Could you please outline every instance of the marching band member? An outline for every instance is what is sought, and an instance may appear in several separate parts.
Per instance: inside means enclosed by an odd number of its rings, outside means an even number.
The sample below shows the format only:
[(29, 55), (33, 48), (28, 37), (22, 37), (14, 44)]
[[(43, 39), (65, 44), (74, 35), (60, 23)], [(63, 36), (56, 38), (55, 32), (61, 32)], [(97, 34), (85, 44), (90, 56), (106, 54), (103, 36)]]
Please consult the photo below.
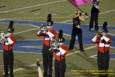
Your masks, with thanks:
[[(4, 38), (1, 43), (3, 50), (3, 54), (4, 68), (4, 73), (5, 73), (4, 77), (14, 77), (13, 71), (14, 59), (13, 50), (13, 46), (16, 42), (16, 40), (13, 34), (14, 30), (13, 26), (12, 28), (14, 22), (12, 21), (11, 21), (8, 28), (8, 33), (6, 34), (4, 34)], [(9, 71), (10, 74), (8, 74)]]
[(38, 37), (39, 36), (43, 36), (43, 51), (42, 49), (43, 55), (43, 65), (44, 73), (44, 77), (52, 77), (52, 63), (53, 55), (51, 51), (49, 51), (51, 45), (54, 41), (56, 37), (57, 34), (55, 30), (54, 31), (52, 24), (53, 26), (53, 21), (51, 19), (51, 14), (48, 14), (47, 26), (47, 30), (42, 29), (44, 30), (41, 29), (41, 30), (37, 32)]
[[(97, 56), (97, 60), (98, 68), (99, 72), (103, 71), (101, 75), (100, 73), (99, 76), (100, 77), (108, 77), (107, 72), (109, 68), (109, 58), (110, 58), (109, 54), (111, 41), (111, 37), (108, 35), (108, 31), (106, 27), (107, 26), (107, 22), (104, 22), (103, 27), (104, 31), (103, 29), (103, 32), (100, 33), (93, 37), (92, 41), (95, 43), (97, 43), (97, 52), (98, 50)], [(102, 74), (104, 73), (105, 73), (107, 74)], [(105, 25), (105, 29), (104, 27)]]
[(99, 0), (93, 0), (93, 5), (91, 9), (91, 15), (90, 19), (89, 28), (90, 31), (94, 30), (94, 28), (93, 28), (95, 24), (95, 32), (96, 31), (98, 31), (99, 27), (98, 26), (98, 22), (99, 10)]
[[(59, 36), (58, 41), (58, 46), (54, 47), (52, 50), (54, 55), (55, 65), (55, 77), (65, 77), (66, 65), (66, 60), (65, 62), (66, 53), (67, 55), (69, 48), (68, 50), (68, 46), (63, 43), (64, 41), (63, 35), (62, 37), (63, 31), (61, 30), (59, 31), (59, 35), (58, 38)], [(60, 39), (60, 37), (61, 37), (61, 38)]]

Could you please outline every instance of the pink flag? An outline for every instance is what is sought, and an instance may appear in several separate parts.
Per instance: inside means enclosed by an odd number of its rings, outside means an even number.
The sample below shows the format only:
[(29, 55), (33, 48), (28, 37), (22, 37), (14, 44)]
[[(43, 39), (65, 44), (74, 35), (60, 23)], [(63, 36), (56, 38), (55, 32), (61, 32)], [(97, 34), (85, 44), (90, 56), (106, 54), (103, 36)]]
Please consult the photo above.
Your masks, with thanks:
[(78, 7), (82, 5), (87, 4), (92, 2), (92, 0), (69, 0), (74, 6)]

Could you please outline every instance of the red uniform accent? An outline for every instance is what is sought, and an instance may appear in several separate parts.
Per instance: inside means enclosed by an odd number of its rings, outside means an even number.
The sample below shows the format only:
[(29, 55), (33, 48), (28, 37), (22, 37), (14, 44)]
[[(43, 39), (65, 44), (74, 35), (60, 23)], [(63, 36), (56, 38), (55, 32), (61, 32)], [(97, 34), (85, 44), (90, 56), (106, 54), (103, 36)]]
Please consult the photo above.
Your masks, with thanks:
[[(62, 44), (61, 46), (60, 44), (58, 50), (59, 48), (59, 52), (54, 52), (54, 59), (57, 61), (62, 61), (66, 58), (65, 57), (69, 50), (69, 47), (66, 45)], [(58, 54), (58, 55), (57, 56), (57, 54)]]
[(3, 43), (2, 44), (3, 49), (8, 52), (10, 52), (11, 49), (12, 51), (13, 46), (16, 42), (16, 40), (13, 34), (11, 33), (8, 38), (9, 38), (14, 42), (12, 44), (6, 45), (5, 42)]
[(97, 43), (97, 47), (99, 52), (104, 53), (108, 51), (109, 51), (110, 47), (110, 44), (112, 40), (110, 39), (112, 38), (106, 37), (110, 40), (107, 41), (103, 40), (105, 39), (101, 40), (102, 37), (97, 37), (95, 44), (96, 43)]
[[(37, 35), (38, 36), (44, 36), (43, 41), (43, 45), (47, 46), (51, 46), (50, 45), (56, 37), (57, 33), (57, 32), (53, 30), (48, 30), (47, 32), (43, 32), (42, 30), (38, 32)], [(51, 34), (48, 34), (49, 33)], [(51, 35), (51, 36), (50, 37), (50, 35)]]

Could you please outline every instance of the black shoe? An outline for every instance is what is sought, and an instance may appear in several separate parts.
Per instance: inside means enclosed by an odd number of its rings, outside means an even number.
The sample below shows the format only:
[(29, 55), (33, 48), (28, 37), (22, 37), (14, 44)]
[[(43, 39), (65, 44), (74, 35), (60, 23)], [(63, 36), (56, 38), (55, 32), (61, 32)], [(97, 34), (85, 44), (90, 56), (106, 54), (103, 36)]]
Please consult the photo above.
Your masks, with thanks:
[(10, 77), (8, 75), (4, 75), (3, 77)]
[(4, 77), (10, 77), (8, 75), (10, 74), (5, 75), (4, 73), (3, 76)]
[(14, 77), (14, 75), (10, 75), (9, 77)]
[(52, 75), (48, 75), (48, 77), (52, 77)]
[(86, 51), (84, 49), (80, 49), (81, 53), (82, 52)]
[(73, 50), (74, 49), (70, 47), (69, 50)]

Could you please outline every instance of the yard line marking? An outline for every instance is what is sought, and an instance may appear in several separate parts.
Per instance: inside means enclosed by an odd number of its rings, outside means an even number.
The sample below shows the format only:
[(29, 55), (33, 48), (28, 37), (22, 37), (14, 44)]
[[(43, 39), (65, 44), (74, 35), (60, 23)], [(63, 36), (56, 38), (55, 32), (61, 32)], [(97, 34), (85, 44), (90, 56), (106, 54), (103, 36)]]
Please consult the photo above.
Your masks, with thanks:
[(16, 40), (19, 41), (35, 41), (40, 40), (41, 41), (43, 39), (39, 38), (41, 39), (36, 38), (34, 39), (26, 39)]
[(6, 19), (4, 18), (2, 19), (0, 19), (0, 21), (2, 21)]
[(62, 23), (66, 23), (71, 21), (73, 20), (69, 19), (67, 20), (60, 22)]
[(23, 68), (16, 68), (18, 69), (14, 69), (13, 73), (14, 72), (20, 71), (25, 69)]
[[(13, 71), (14, 73), (20, 71), (25, 70), (25, 69), (20, 67), (20, 68), (13, 69), (15, 70)], [(32, 67), (37, 65), (35, 64), (30, 64), (32, 65), (28, 65), (28, 67)], [(3, 74), (4, 76), (4, 73)]]
[[(25, 53), (30, 54), (36, 54), (41, 55), (43, 53), (35, 52), (30, 52), (20, 51), (16, 51), (15, 49), (14, 53), (27, 54)], [(3, 50), (0, 50), (0, 54), (2, 54)]]
[(32, 28), (34, 29), (30, 29), (19, 32), (13, 33), (16, 35), (27, 32), (32, 31), (37, 29), (39, 28)]
[[(15, 68), (13, 72), (15, 73), (15, 72), (24, 70), (24, 68), (17, 68), (16, 70)], [(2, 74), (4, 75), (4, 71)]]
[[(33, 31), (33, 30), (39, 29), (39, 27), (38, 26), (32, 25), (31, 26), (36, 27), (37, 28), (29, 29), (29, 30), (25, 30), (26, 31), (16, 32), (16, 33), (14, 33), (15, 35), (21, 34), (21, 33), (29, 32), (29, 31)], [(66, 34), (65, 32), (64, 35), (66, 35), (66, 36), (71, 36), (70, 34)], [(30, 24), (29, 24), (30, 25)]]
[(95, 58), (97, 55), (98, 54), (90, 56), (90, 58)]
[[(30, 29), (18, 32), (14, 33), (16, 35), (27, 32), (35, 30), (40, 28), (37, 26), (32, 25), (28, 24), (29, 25), (35, 27), (35, 28)], [(3, 18), (3, 20), (4, 20), (4, 19)], [(2, 20), (1, 19), (1, 21), (2, 21)], [(26, 23), (26, 25), (27, 25), (27, 24)]]
[(64, 35), (69, 36), (71, 36), (71, 34), (68, 34), (64, 33)]
[(52, 4), (60, 3), (61, 2), (65, 2), (67, 0), (61, 0), (59, 1), (55, 1), (44, 3), (43, 3), (36, 5), (24, 7), (20, 8), (12, 9), (5, 11), (0, 11), (0, 13), (6, 13), (18, 11), (26, 9), (35, 7), (44, 6)]
[(111, 10), (104, 11), (99, 14), (100, 15), (107, 14), (108, 13), (115, 12), (115, 9), (111, 9)]
[[(83, 53), (79, 51), (77, 51), (67, 54), (67, 56), (74, 55), (72, 54), (79, 53)], [(85, 50), (89, 50), (90, 49), (95, 48), (95, 46), (91, 46), (86, 48), (85, 49)]]
[[(107, 14), (108, 13), (115, 12), (115, 9), (111, 9), (113, 10), (102, 11), (104, 12), (99, 13), (99, 15)], [(60, 22), (62, 23), (66, 23), (72, 20), (70, 19)]]

